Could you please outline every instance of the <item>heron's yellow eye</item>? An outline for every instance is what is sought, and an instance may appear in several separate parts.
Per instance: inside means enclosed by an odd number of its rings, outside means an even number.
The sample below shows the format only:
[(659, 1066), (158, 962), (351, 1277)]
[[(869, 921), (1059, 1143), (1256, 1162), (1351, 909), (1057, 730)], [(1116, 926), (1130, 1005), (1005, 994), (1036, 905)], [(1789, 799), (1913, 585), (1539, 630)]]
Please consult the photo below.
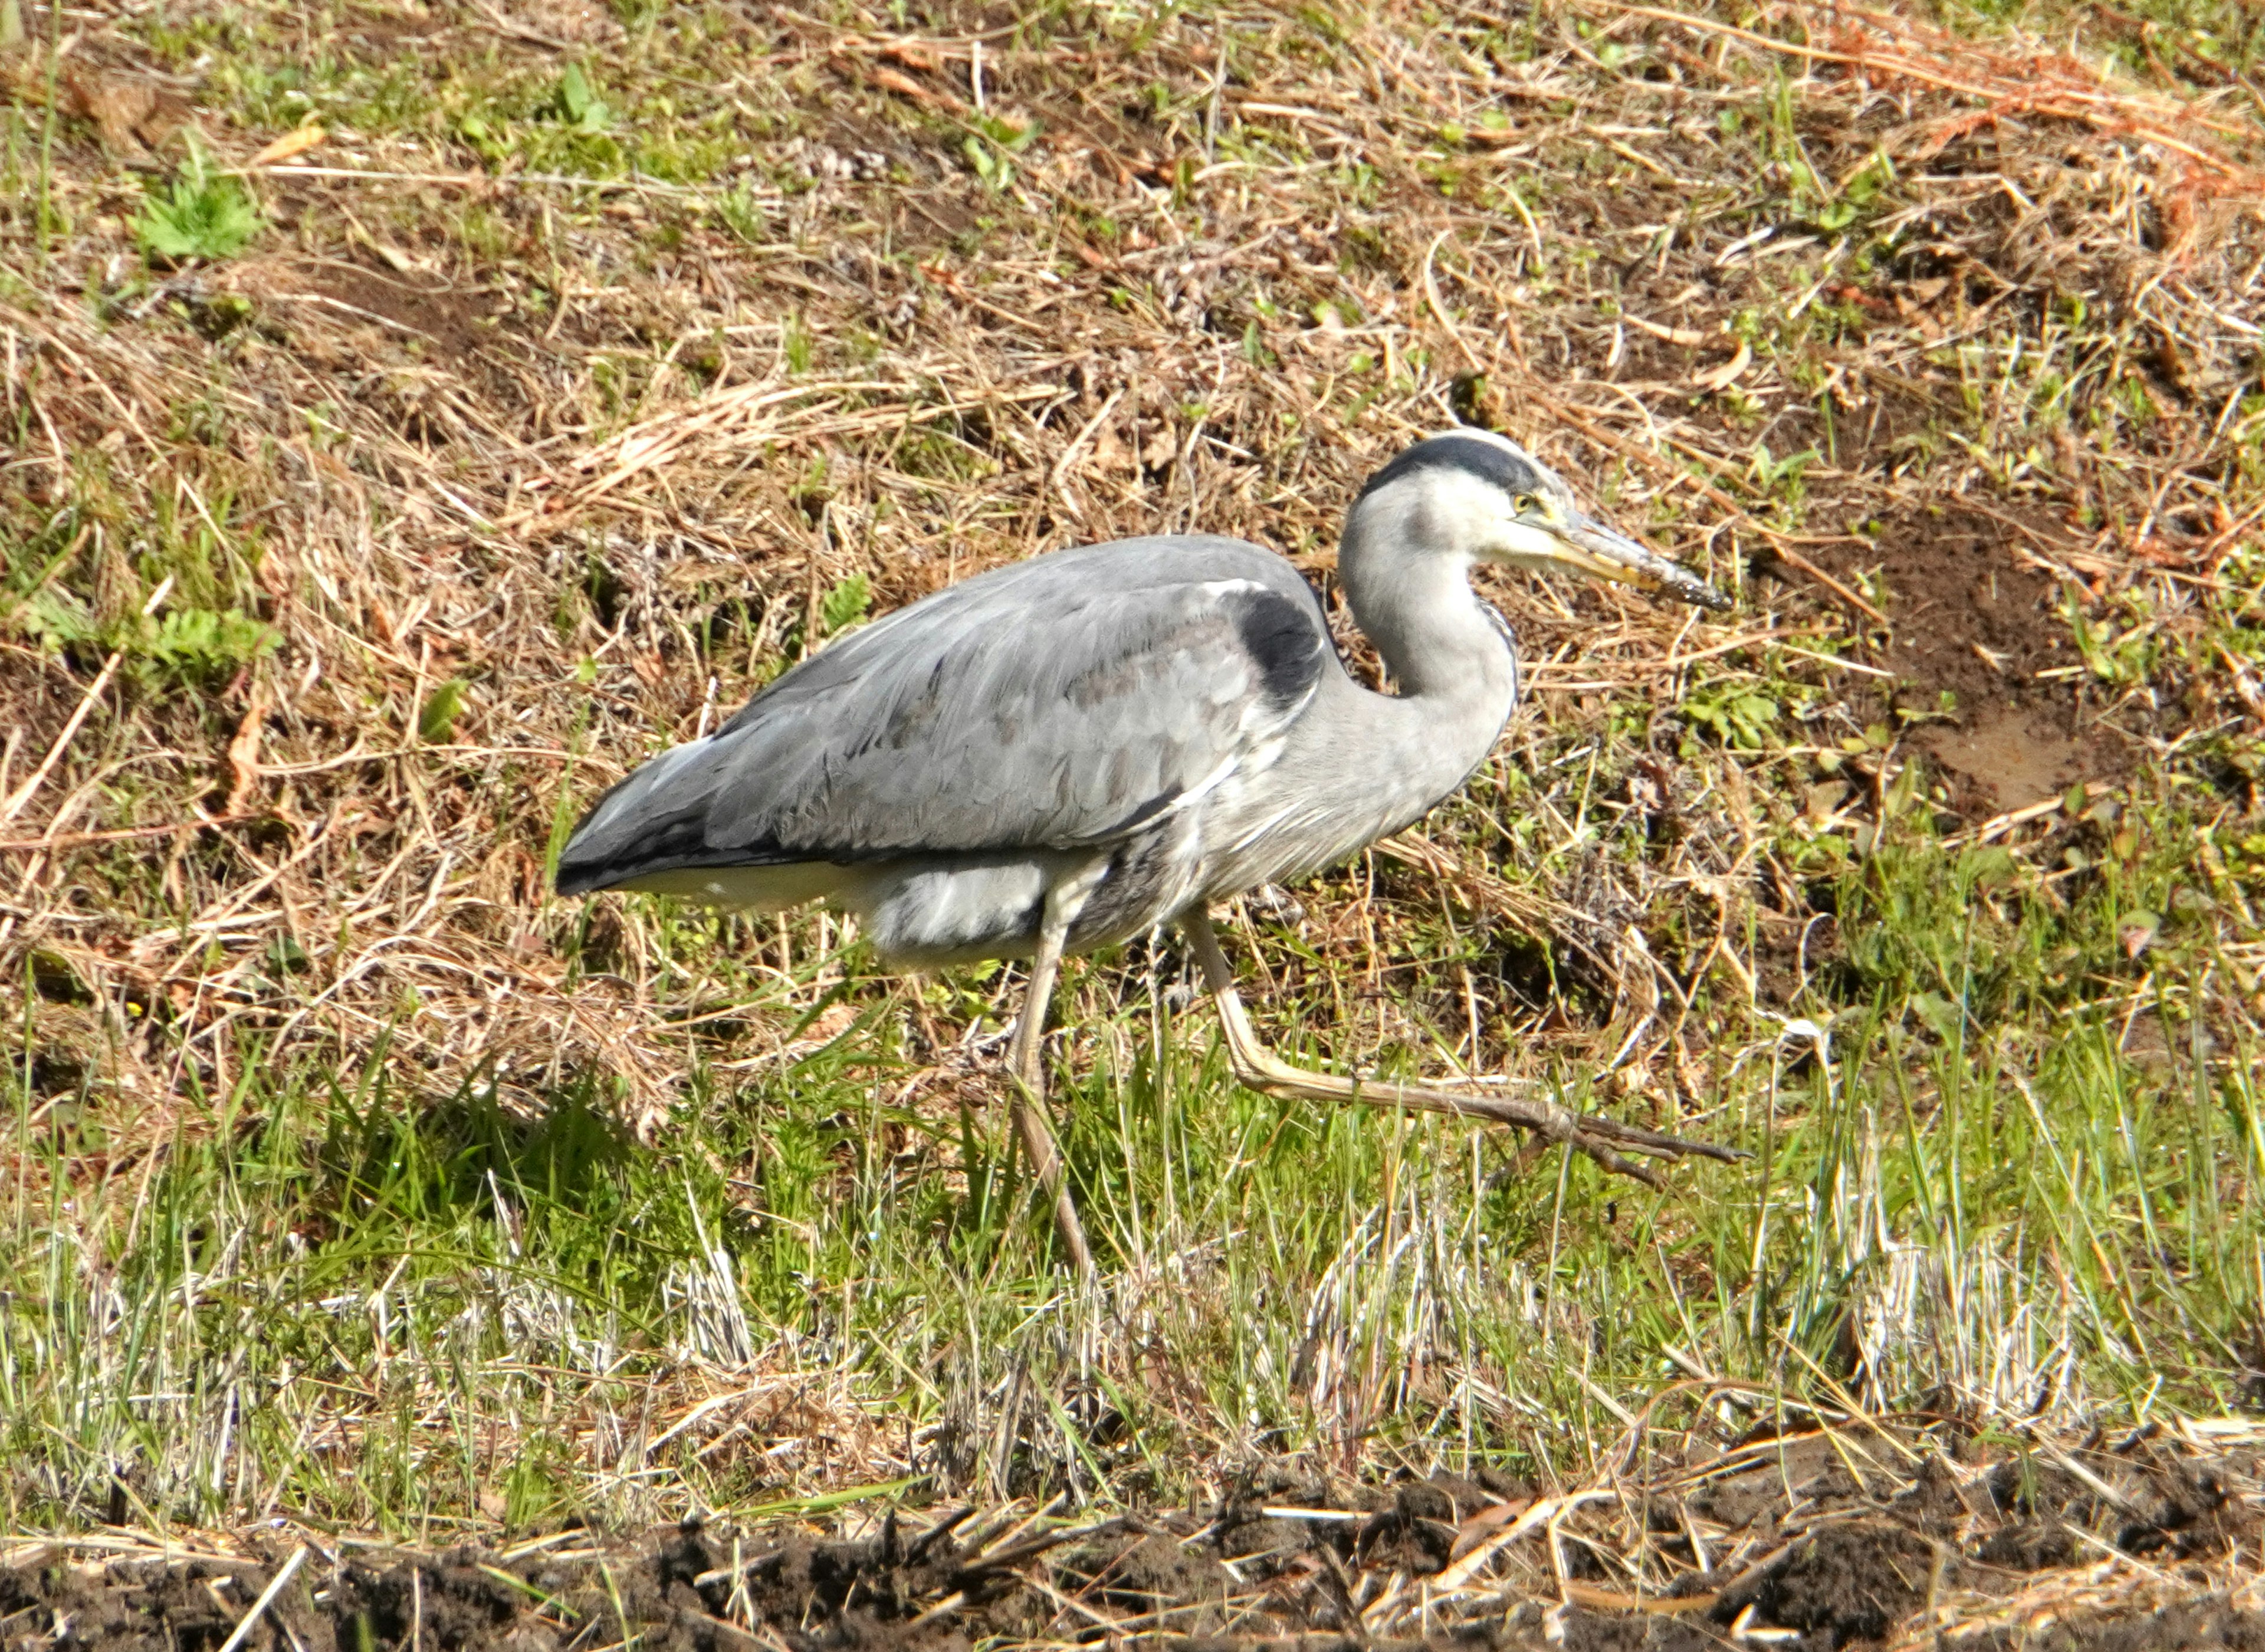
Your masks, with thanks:
[(1540, 503), (1536, 495), (1529, 493), (1518, 493), (1512, 497), (1513, 512), (1521, 515), (1538, 512)]

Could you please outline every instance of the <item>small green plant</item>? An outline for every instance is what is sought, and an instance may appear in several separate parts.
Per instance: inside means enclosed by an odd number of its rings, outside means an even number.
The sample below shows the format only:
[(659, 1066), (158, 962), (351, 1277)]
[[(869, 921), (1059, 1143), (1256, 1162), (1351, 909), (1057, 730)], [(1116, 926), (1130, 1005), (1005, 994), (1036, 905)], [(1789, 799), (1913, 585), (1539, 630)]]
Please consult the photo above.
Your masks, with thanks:
[(609, 106), (597, 92), (579, 65), (569, 65), (560, 81), (550, 106), (552, 115), (574, 132), (594, 135), (607, 133), (613, 127), (613, 113)]
[(743, 179), (731, 190), (716, 197), (712, 204), (716, 215), (732, 234), (751, 245), (761, 244), (770, 238), (768, 214), (748, 181)]
[(1883, 150), (1876, 154), (1846, 181), (1838, 198), (1824, 205), (1815, 215), (1818, 226), (1829, 232), (1837, 232), (1854, 222), (1871, 205), (1883, 188), (1896, 178), (1893, 164)]
[(453, 737), (455, 724), (465, 706), (469, 685), (462, 678), (451, 678), (430, 692), (418, 718), (419, 740), (428, 745), (445, 744)]
[(157, 622), (144, 622), (145, 630), (136, 651), (163, 673), (186, 685), (206, 687), (222, 682), (276, 649), (281, 638), (274, 629), (236, 608), (217, 611), (193, 608), (172, 610)]
[(95, 640), (99, 628), (84, 600), (57, 583), (43, 582), (25, 602), (10, 602), (5, 617), (6, 630), (35, 639), (47, 652), (59, 653), (73, 645)]
[(1801, 479), (1805, 470), (1820, 462), (1821, 455), (1812, 448), (1773, 459), (1765, 443), (1757, 440), (1750, 453), (1750, 474), (1754, 485), (1766, 496), (1773, 498), (1788, 506), (1797, 506), (1805, 496)]
[(1023, 152), (1036, 138), (1039, 130), (1036, 122), (1019, 124), (987, 115), (977, 116), (978, 133), (968, 136), (962, 146), (971, 165), (986, 189), (994, 194), (1005, 193), (1015, 178), (1014, 157)]
[(1342, 167), (1337, 176), (1338, 186), (1347, 199), (1361, 207), (1375, 207), (1382, 199), (1383, 178), (1376, 168), (1368, 163), (1356, 161)]
[(506, 134), (499, 131), (485, 118), (477, 113), (466, 113), (456, 123), (457, 135), (475, 149), (491, 164), (499, 164), (508, 159), (512, 152)]
[(987, 190), (994, 193), (1002, 193), (1011, 181), (1014, 174), (1011, 160), (1004, 152), (996, 151), (980, 139), (971, 135), (964, 141), (964, 149), (972, 168)]
[(239, 178), (214, 173), (200, 146), (192, 141), (187, 158), (166, 193), (148, 194), (135, 222), (137, 237), (146, 256), (175, 264), (193, 260), (209, 262), (231, 258), (251, 241), (264, 223), (260, 209)]
[(861, 572), (851, 574), (832, 588), (820, 601), (819, 617), (822, 634), (830, 637), (863, 622), (871, 605), (869, 577)]
[(1776, 701), (1761, 693), (1728, 684), (1716, 684), (1691, 689), (1679, 710), (1688, 726), (1712, 733), (1722, 745), (1742, 750), (1761, 750), (1768, 744), (1781, 709)]

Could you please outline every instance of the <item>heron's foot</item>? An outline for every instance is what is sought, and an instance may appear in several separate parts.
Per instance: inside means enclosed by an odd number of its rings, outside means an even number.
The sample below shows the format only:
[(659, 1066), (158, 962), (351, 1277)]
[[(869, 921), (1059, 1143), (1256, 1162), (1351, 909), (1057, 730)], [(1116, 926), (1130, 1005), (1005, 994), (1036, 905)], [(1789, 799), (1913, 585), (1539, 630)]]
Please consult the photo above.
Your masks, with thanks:
[(1217, 993), (1232, 1069), (1240, 1082), (1265, 1095), (1378, 1106), (1397, 1106), (1483, 1119), (1519, 1128), (1584, 1153), (1606, 1170), (1658, 1188), (1665, 1185), (1655, 1168), (1640, 1160), (1671, 1160), (1692, 1155), (1733, 1162), (1747, 1156), (1742, 1150), (1676, 1137), (1596, 1115), (1577, 1113), (1544, 1096), (1514, 1097), (1484, 1095), (1441, 1084), (1365, 1080), (1310, 1071), (1282, 1061), (1261, 1044), (1233, 996)]
[(1656, 1170), (1636, 1159), (1672, 1160), (1692, 1154), (1731, 1162), (1747, 1156), (1743, 1151), (1678, 1138), (1593, 1115), (1577, 1114), (1544, 1096), (1515, 1097), (1485, 1095), (1446, 1085), (1369, 1081), (1308, 1071), (1282, 1061), (1265, 1048), (1245, 1016), (1233, 976), (1206, 915), (1198, 907), (1181, 915), (1180, 925), (1194, 950), (1220, 1015), (1232, 1069), (1240, 1082), (1264, 1094), (1379, 1106), (1397, 1106), (1480, 1118), (1519, 1128), (1582, 1152), (1607, 1170), (1657, 1188), (1664, 1185)]

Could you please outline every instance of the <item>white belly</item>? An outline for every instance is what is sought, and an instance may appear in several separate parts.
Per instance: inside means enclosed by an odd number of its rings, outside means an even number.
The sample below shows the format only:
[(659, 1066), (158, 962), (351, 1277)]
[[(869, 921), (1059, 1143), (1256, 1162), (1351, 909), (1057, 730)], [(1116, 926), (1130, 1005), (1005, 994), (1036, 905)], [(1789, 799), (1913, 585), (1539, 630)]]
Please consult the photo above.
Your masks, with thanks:
[(863, 935), (892, 963), (926, 964), (1027, 955), (1031, 950), (1046, 891), (1052, 882), (1089, 857), (1038, 852), (976, 859), (924, 858), (847, 865), (819, 862), (757, 867), (683, 869), (649, 875), (622, 886), (761, 913), (776, 912), (820, 899), (858, 917)]
[(868, 937), (885, 958), (903, 963), (937, 964), (1027, 954), (1032, 948), (1048, 885), (1061, 870), (1059, 855), (1034, 855), (973, 862), (933, 860), (890, 863), (878, 869), (855, 903)]

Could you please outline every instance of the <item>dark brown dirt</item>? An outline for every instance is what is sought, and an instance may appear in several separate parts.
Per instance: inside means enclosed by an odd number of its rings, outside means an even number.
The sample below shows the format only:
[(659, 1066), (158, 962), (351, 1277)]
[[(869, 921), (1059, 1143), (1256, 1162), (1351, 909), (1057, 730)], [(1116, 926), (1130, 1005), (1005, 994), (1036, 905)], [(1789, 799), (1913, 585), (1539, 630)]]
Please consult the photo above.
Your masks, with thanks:
[(1857, 1522), (1833, 1525), (1795, 1543), (1782, 1558), (1749, 1583), (1734, 1586), (1721, 1596), (1715, 1617), (1752, 1606), (1764, 1622), (1829, 1636), (1832, 1645), (1879, 1638), (1919, 1607), (1928, 1596), (1930, 1583), (1955, 1556), (1923, 1535), (1897, 1524)]
[(2171, 1605), (2161, 1610), (2111, 1613), (2040, 1626), (1999, 1628), (1959, 1642), (1974, 1652), (2182, 1652), (2224, 1648), (2254, 1652), (2265, 1648), (2265, 1614), (2240, 1610), (2222, 1601)]
[(441, 274), (431, 248), (412, 244), (390, 249), (411, 267), (397, 271), (364, 250), (349, 258), (248, 260), (226, 273), (226, 287), (257, 308), (260, 331), (288, 348), (312, 369), (344, 374), (355, 399), (373, 408), (393, 429), (424, 448), (479, 438), (492, 421), (493, 408), (524, 399), (528, 370), (581, 342), (572, 311), (555, 338), (544, 337), (544, 323), (511, 309), (491, 294), (452, 281)]
[(2040, 673), (2080, 662), (2055, 579), (2020, 555), (2025, 528), (2005, 517), (1944, 506), (1883, 521), (1872, 546), (1839, 546), (1817, 559), (1840, 577), (1876, 576), (1894, 631), (1883, 659), (1897, 674), (1882, 710), (1912, 724), (1908, 742), (1932, 761), (1943, 778), (1953, 811), (1973, 817), (2015, 809), (2065, 793), (2075, 782), (2106, 783), (2127, 775), (2134, 761), (2123, 739), (2095, 724), (2101, 707), (2088, 701), (2081, 678), (2040, 678)]
[[(643, 1652), (929, 1648), (1133, 1638), (1185, 1648), (1457, 1646), (1537, 1652), (1701, 1652), (1756, 1627), (1794, 1633), (1776, 1644), (1817, 1652), (1885, 1642), (1947, 1599), (1988, 1615), (1961, 1633), (1959, 1645), (2101, 1652), (2174, 1647), (2265, 1648), (2265, 1614), (2234, 1608), (2198, 1584), (2184, 1595), (2063, 1588), (2097, 1573), (2108, 1546), (2147, 1561), (2131, 1577), (2170, 1578), (2180, 1565), (2209, 1565), (2257, 1542), (2257, 1512), (2208, 1471), (2152, 1442), (2088, 1453), (2094, 1484), (2047, 1463), (1959, 1473), (1938, 1455), (1900, 1481), (1813, 1435), (1751, 1444), (1732, 1457), (1690, 1463), (1632, 1500), (1653, 1555), (1645, 1603), (1595, 1542), (1568, 1541), (1553, 1564), (1516, 1546), (1487, 1576), (1485, 1610), (1373, 1620), (1379, 1600), (1447, 1569), (1540, 1494), (1498, 1475), (1361, 1486), (1275, 1473), (1250, 1481), (1209, 1514), (1177, 1510), (1052, 1531), (1001, 1518), (892, 1517), (863, 1538), (822, 1539), (800, 1531), (689, 1527), (637, 1540), (571, 1530), (521, 1547), (424, 1554), (318, 1546), (244, 1643), (247, 1652), (586, 1652), (632, 1641)], [(270, 1537), (243, 1560), (104, 1557), (74, 1563), (68, 1543), (0, 1574), (0, 1652), (217, 1652), (295, 1544)], [(2006, 1638), (1986, 1624), (2031, 1617), (2023, 1590), (2060, 1590), (2048, 1639)], [(1700, 1569), (1691, 1539), (1702, 1530), (1718, 1569)]]
[(484, 346), (493, 343), (493, 331), (481, 324), (484, 309), (471, 297), (442, 281), (384, 273), (335, 260), (310, 273), (310, 289), (337, 305), (346, 307), (342, 313), (374, 319), (420, 345), (434, 363), (461, 368), (478, 360)]

